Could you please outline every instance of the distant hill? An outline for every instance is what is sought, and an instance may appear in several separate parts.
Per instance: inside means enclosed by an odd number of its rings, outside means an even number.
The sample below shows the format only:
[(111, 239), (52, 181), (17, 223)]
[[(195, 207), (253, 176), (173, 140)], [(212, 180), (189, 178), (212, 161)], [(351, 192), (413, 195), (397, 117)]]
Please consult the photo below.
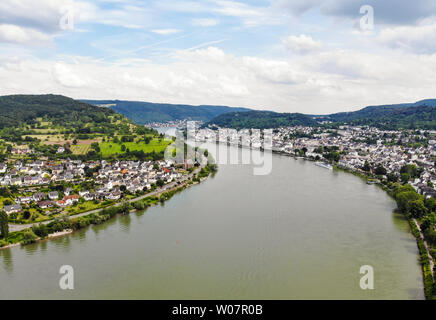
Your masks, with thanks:
[(54, 124), (59, 123), (66, 125), (73, 122), (94, 123), (98, 123), (107, 122), (107, 116), (115, 113), (111, 110), (97, 107), (59, 95), (10, 95), (8, 96), (0, 96), (0, 129), (11, 127), (17, 128), (25, 124), (30, 125), (36, 122), (36, 118), (43, 118), (50, 119)]
[(428, 99), (413, 103), (395, 104), (390, 105), (370, 106), (354, 112), (344, 112), (327, 115), (307, 115), (296, 113), (278, 113), (267, 111), (253, 111), (241, 113), (235, 112), (220, 115), (206, 123), (204, 126), (216, 125), (220, 127), (225, 127), (238, 129), (249, 128), (256, 128), (260, 129), (271, 128), (276, 128), (282, 126), (294, 126), (298, 125), (313, 126), (317, 126), (324, 121), (331, 121), (333, 126), (342, 124), (361, 125), (368, 125), (390, 130), (399, 129), (421, 129), (436, 130), (436, 99)]
[(208, 121), (219, 115), (230, 112), (245, 112), (251, 110), (246, 108), (235, 108), (224, 106), (215, 106), (203, 105), (197, 106), (177, 104), (150, 103), (148, 102), (123, 101), (117, 100), (81, 100), (84, 102), (95, 105), (108, 107), (126, 116), (138, 124), (145, 124), (153, 122), (164, 122), (182, 120), (188, 119), (202, 121)]
[(413, 103), (373, 106), (369, 106), (358, 111), (352, 112), (345, 112), (333, 114), (325, 116), (313, 116), (313, 118), (321, 121), (325, 120), (343, 124), (346, 123), (356, 125), (370, 125), (385, 129), (436, 129), (436, 99), (429, 99)]
[(267, 111), (250, 111), (248, 112), (235, 112), (223, 114), (218, 116), (207, 123), (203, 126), (211, 126), (215, 125), (221, 127), (240, 129), (252, 128), (259, 129), (277, 128), (283, 126), (295, 126), (299, 125), (306, 126), (315, 126), (319, 123), (306, 115), (298, 113), (279, 113)]

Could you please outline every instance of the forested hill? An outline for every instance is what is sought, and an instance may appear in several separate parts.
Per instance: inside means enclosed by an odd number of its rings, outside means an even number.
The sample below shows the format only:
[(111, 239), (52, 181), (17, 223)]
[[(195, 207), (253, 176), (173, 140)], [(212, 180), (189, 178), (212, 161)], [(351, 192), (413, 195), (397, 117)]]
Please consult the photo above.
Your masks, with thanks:
[(57, 95), (11, 95), (9, 96), (0, 96), (0, 129), (11, 127), (17, 128), (26, 125), (31, 125), (37, 122), (37, 118), (49, 119), (54, 125), (58, 124), (68, 126), (68, 123), (100, 123), (109, 121), (106, 117), (115, 112), (106, 108), (101, 108), (63, 96)]
[(108, 107), (126, 116), (138, 124), (145, 124), (153, 122), (164, 122), (191, 119), (190, 120), (208, 121), (219, 115), (230, 112), (243, 112), (248, 111), (251, 109), (241, 108), (235, 108), (224, 106), (203, 105), (197, 106), (177, 104), (150, 103), (148, 102), (122, 101), (118, 100), (81, 100), (94, 105)]
[(436, 129), (436, 99), (429, 99), (414, 103), (390, 105), (370, 106), (354, 112), (346, 112), (333, 114), (325, 116), (314, 116), (314, 118), (320, 121), (325, 120), (340, 124), (345, 123), (355, 125), (366, 125), (375, 126), (384, 129)]
[(296, 113), (279, 113), (267, 111), (250, 111), (248, 112), (237, 112), (222, 114), (204, 125), (205, 126), (215, 126), (238, 129), (244, 129), (251, 128), (260, 129), (277, 128), (283, 126), (295, 126), (299, 125), (306, 126), (314, 126), (319, 124), (307, 115)]
[(374, 106), (370, 106), (354, 112), (345, 112), (327, 115), (307, 115), (296, 113), (278, 113), (266, 111), (234, 112), (220, 115), (206, 123), (204, 126), (214, 126), (225, 127), (238, 129), (249, 128), (256, 128), (260, 129), (271, 128), (276, 128), (282, 126), (294, 126), (298, 125), (309, 126), (317, 126), (324, 122), (328, 122), (330, 126), (337, 126), (345, 124), (356, 125), (366, 125), (388, 130), (405, 129), (421, 129), (436, 130), (436, 99), (429, 99), (411, 103)]

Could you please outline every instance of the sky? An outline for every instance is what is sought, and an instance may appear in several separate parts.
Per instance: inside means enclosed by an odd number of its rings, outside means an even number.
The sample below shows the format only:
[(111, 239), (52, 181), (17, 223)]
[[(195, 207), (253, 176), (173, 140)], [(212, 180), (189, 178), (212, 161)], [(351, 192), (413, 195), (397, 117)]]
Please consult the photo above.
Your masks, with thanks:
[(263, 0), (241, 1), (213, 0), (0, 0), (0, 95), (17, 94), (60, 94), (79, 99), (116, 99), (168, 103), (224, 105), (282, 112), (298, 112), (310, 114), (322, 114), (356, 110), (369, 105), (411, 102), (436, 97), (436, 0), (285, 0)]

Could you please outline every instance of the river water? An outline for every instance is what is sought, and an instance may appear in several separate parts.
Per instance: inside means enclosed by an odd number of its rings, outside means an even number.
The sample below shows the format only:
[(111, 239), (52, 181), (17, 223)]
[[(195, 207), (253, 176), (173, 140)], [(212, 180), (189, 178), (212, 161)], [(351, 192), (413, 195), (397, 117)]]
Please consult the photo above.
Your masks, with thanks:
[[(272, 171), (270, 175), (254, 176), (252, 165), (221, 165), (217, 174), (201, 184), (190, 188), (175, 196), (163, 206), (152, 207), (145, 211), (117, 218), (99, 226), (92, 226), (68, 236), (28, 246), (0, 250), (0, 299), (103, 299), (107, 298), (132, 299), (423, 299), (423, 287), (416, 243), (404, 218), (394, 213), (395, 204), (384, 191), (373, 185), (368, 185), (355, 176), (318, 167), (313, 163), (275, 154), (272, 158)], [(74, 290), (64, 291), (59, 288), (59, 267), (70, 264), (74, 269)], [(362, 290), (359, 285), (361, 275), (359, 271), (364, 264), (374, 268), (374, 290)]]

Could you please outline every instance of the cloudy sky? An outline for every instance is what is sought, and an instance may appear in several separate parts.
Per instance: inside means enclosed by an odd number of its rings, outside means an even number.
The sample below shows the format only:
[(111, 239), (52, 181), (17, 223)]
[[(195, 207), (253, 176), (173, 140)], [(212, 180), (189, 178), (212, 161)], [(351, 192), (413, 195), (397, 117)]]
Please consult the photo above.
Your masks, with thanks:
[[(245, 1), (201, 0), (0, 0), (0, 95), (24, 93), (29, 94), (56, 93), (76, 98), (137, 100), (159, 102), (240, 106), (286, 112), (298, 112), (318, 114), (359, 109), (367, 105), (409, 102), (436, 97), (436, 0), (340, 0), (259, 0)], [(371, 29), (370, 11), (364, 5), (373, 7), (374, 23)]]

